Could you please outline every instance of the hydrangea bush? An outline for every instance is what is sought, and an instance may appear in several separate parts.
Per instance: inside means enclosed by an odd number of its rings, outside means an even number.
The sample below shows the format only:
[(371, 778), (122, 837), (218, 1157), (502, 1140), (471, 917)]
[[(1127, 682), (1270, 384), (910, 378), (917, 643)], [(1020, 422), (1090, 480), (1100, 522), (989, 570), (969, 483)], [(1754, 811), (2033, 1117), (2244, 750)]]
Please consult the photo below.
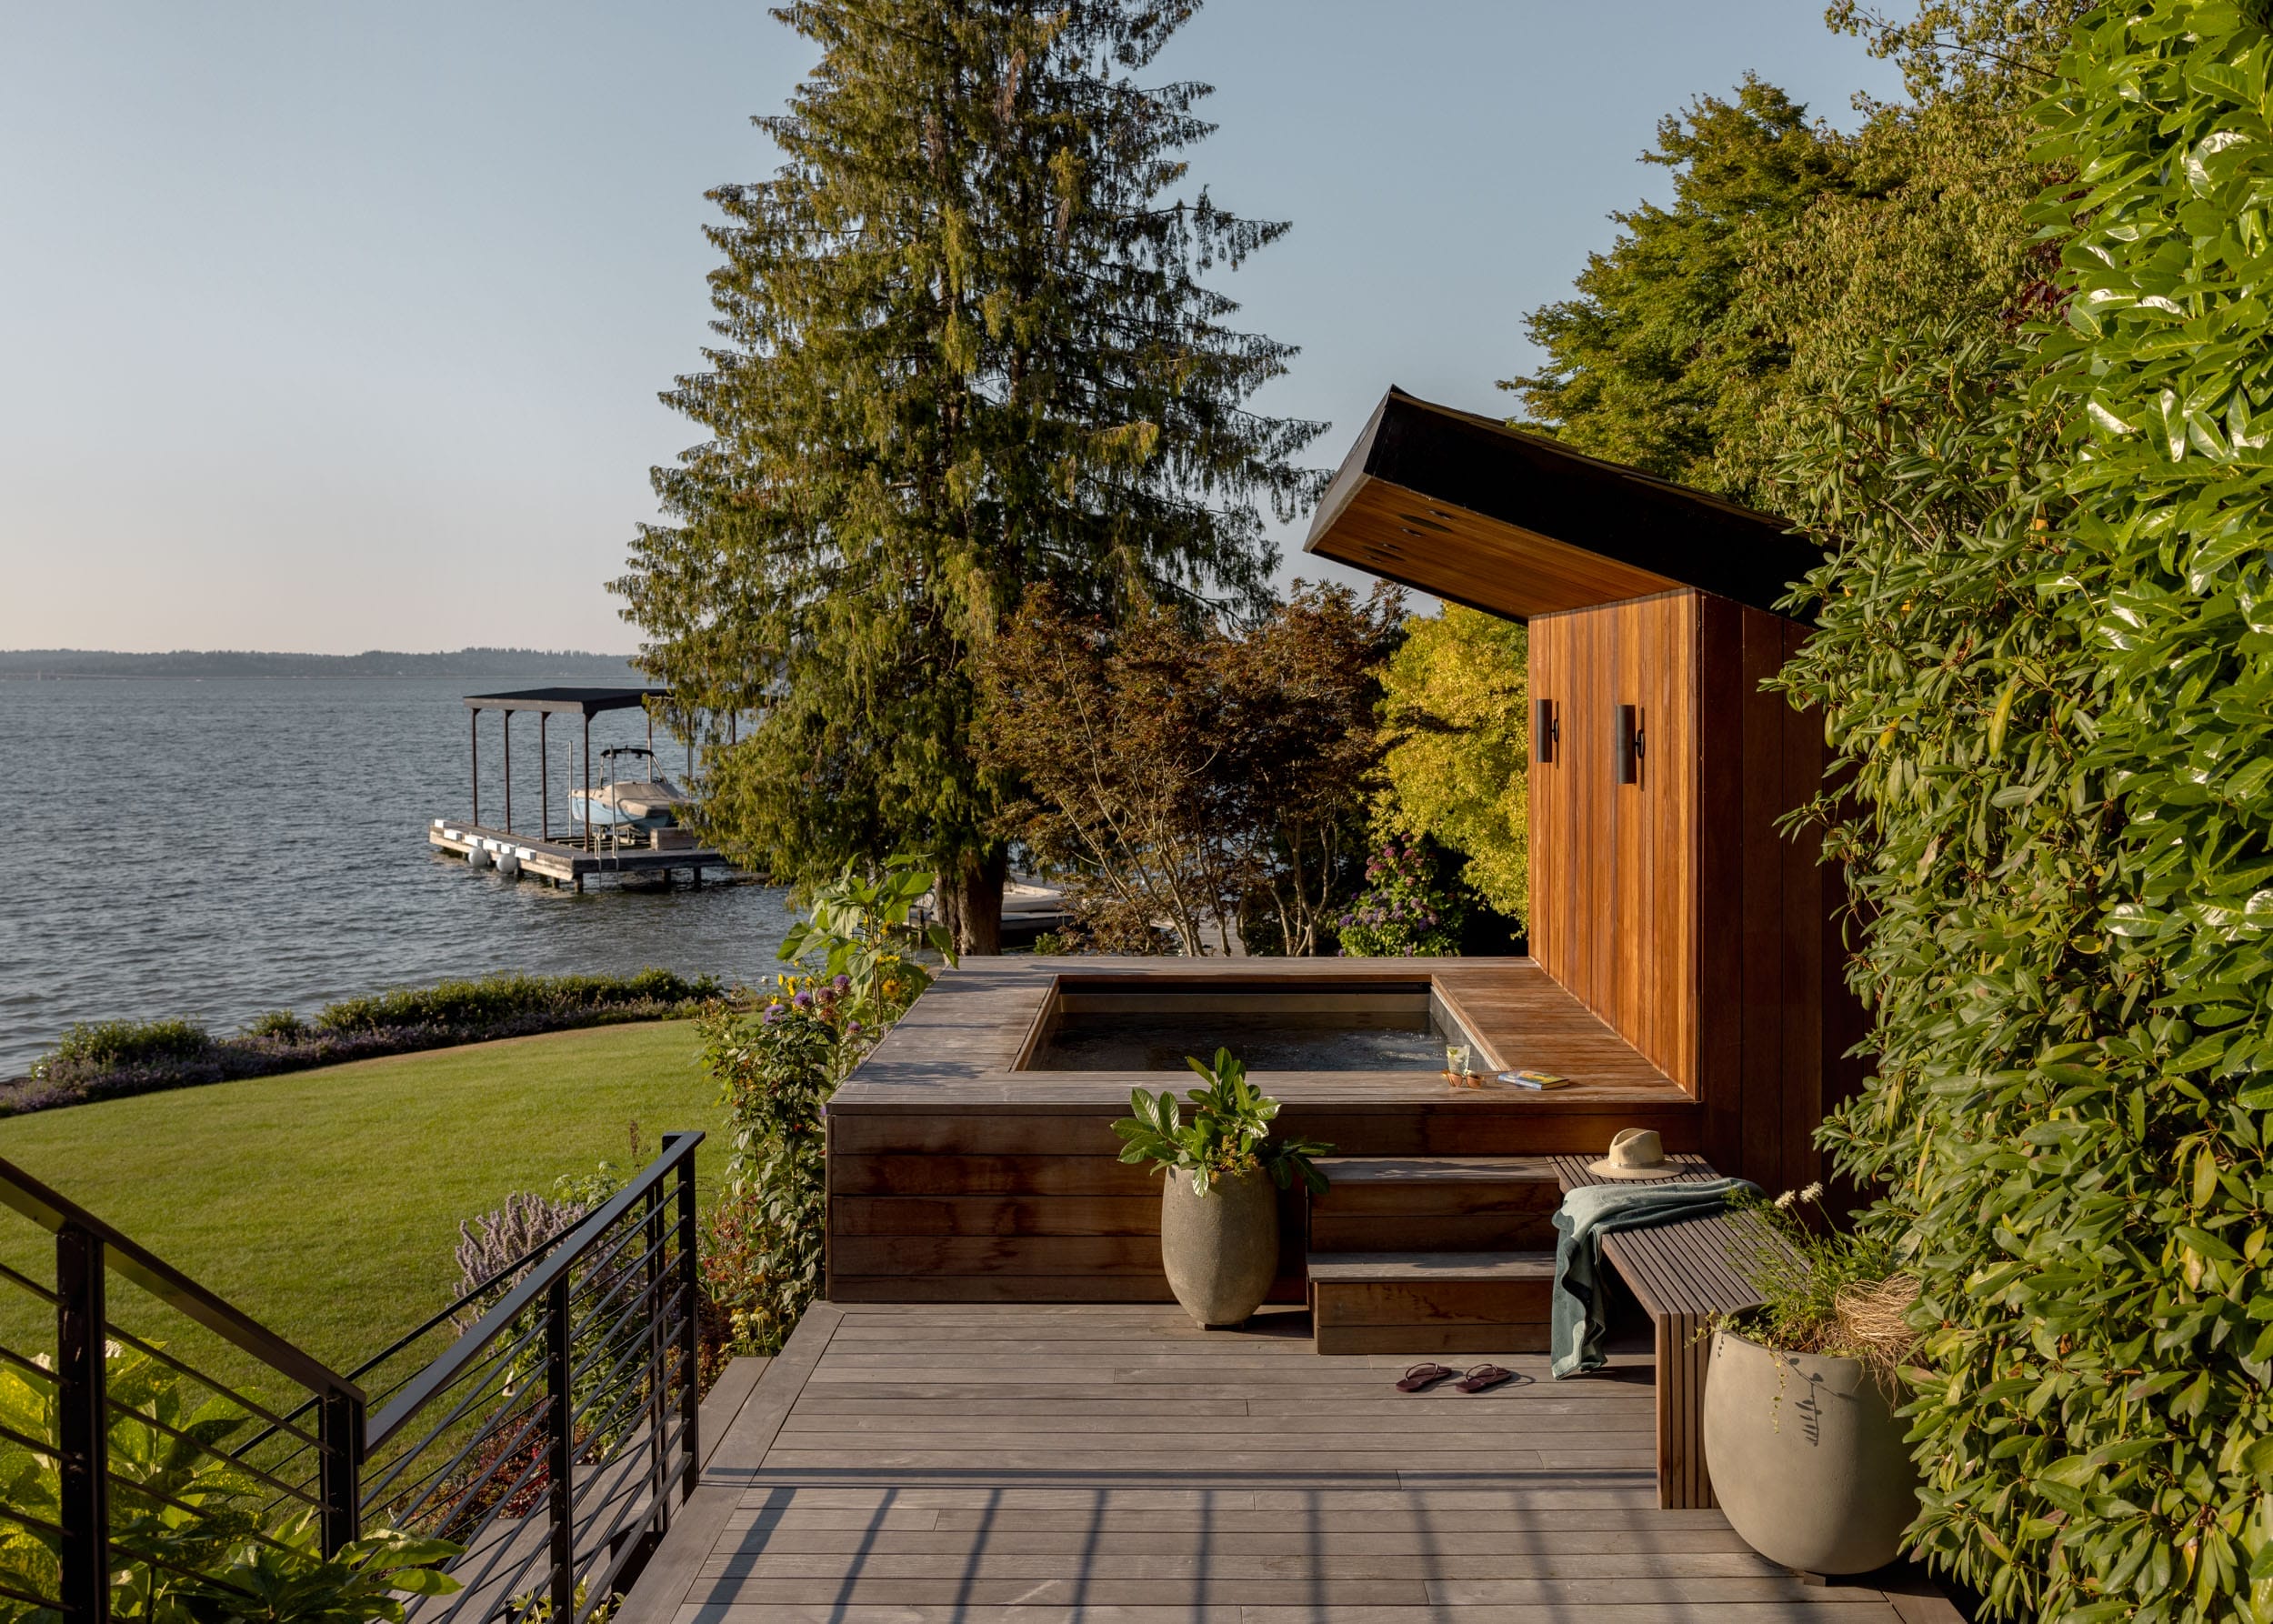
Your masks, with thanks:
[(1341, 952), (1349, 957), (1432, 957), (1457, 955), (1465, 907), (1437, 882), (1433, 857), (1423, 842), (1387, 842), (1365, 867), (1365, 887), (1338, 920)]

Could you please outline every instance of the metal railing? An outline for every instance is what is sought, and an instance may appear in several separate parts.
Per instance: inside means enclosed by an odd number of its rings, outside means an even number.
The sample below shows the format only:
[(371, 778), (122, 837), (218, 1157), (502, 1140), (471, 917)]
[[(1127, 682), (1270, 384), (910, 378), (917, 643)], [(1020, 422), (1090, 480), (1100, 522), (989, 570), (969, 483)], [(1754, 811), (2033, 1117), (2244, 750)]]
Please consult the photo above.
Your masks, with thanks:
[[(411, 1607), (420, 1624), (487, 1624), (540, 1615), (554, 1624), (576, 1624), (604, 1602), (668, 1527), (675, 1484), (683, 1501), (698, 1481), (699, 1326), (694, 1153), (701, 1133), (666, 1135), (658, 1157), (601, 1207), (519, 1258), (353, 1372), (337, 1373), (13, 1165), (0, 1159), (0, 1200), (54, 1237), (54, 1285), (0, 1261), (5, 1284), (54, 1308), (52, 1344), (37, 1347), (25, 1312), (0, 1313), (9, 1346), (0, 1343), (0, 1457), (15, 1454), (19, 1488), (0, 1502), (0, 1617), (53, 1611), (69, 1624), (135, 1617), (172, 1581), (214, 1582), (213, 1564), (196, 1560), (201, 1531), (215, 1554), (251, 1541), (334, 1555), (362, 1533), (386, 1528), (448, 1540), (463, 1549), (446, 1566), (461, 1588)], [(111, 1298), (114, 1276), (147, 1296), (130, 1330)], [(456, 1331), (436, 1358), (416, 1363), (420, 1344)], [(212, 1366), (251, 1372), (225, 1381)]]

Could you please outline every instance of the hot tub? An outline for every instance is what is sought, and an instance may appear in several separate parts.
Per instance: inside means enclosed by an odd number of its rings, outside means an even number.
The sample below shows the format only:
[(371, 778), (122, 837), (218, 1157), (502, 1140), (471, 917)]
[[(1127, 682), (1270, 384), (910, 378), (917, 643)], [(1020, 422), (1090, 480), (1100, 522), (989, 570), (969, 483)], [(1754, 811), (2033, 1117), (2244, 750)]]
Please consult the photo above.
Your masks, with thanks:
[(1472, 1068), (1484, 1065), (1482, 1048), (1427, 979), (1259, 983), (1252, 977), (1226, 981), (1062, 976), (1022, 1050), (1016, 1069), (1052, 1072), (1185, 1072), (1187, 1056), (1210, 1059), (1218, 1048), (1227, 1048), (1255, 1072), (1443, 1071), (1448, 1045), (1467, 1045)]

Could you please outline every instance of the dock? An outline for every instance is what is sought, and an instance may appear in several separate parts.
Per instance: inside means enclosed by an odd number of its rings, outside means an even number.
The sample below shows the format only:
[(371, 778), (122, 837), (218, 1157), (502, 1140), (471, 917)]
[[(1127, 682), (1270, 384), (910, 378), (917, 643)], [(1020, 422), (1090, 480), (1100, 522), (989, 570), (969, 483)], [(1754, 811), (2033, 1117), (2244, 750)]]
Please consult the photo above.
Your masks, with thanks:
[(603, 833), (587, 845), (581, 834), (546, 838), (471, 824), (433, 819), (427, 837), (429, 846), (471, 860), (476, 848), (486, 854), (481, 863), (511, 876), (543, 879), (580, 892), (587, 879), (597, 877), (669, 875), (684, 869), (693, 886), (700, 887), (706, 868), (731, 868), (729, 860), (715, 850), (696, 847), (629, 847), (611, 840)]
[[(643, 757), (653, 771), (656, 709), (668, 705), (669, 690), (651, 687), (552, 687), (466, 696), (469, 722), (470, 817), (433, 817), (426, 832), (428, 847), (465, 858), (474, 869), (493, 868), (509, 877), (534, 877), (581, 893), (594, 877), (687, 874), (690, 885), (700, 887), (706, 869), (732, 867), (725, 855), (698, 844), (693, 831), (678, 827), (669, 815), (627, 820), (616, 815), (611, 799), (605, 822), (594, 817), (592, 721), (600, 715), (636, 710), (646, 714), (646, 746), (617, 747), (599, 753), (612, 764), (619, 757)], [(532, 712), (537, 719), (538, 834), (515, 829), (513, 718)], [(581, 724), (581, 750), (572, 735), (568, 750), (572, 777), (580, 766), (581, 786), (558, 835), (551, 798), (553, 751), (547, 727), (556, 715)], [(486, 710), (502, 714), (503, 827), (483, 820), (480, 718)], [(642, 783), (626, 787), (684, 798), (672, 785)], [(692, 734), (685, 740), (689, 782), (696, 767)]]

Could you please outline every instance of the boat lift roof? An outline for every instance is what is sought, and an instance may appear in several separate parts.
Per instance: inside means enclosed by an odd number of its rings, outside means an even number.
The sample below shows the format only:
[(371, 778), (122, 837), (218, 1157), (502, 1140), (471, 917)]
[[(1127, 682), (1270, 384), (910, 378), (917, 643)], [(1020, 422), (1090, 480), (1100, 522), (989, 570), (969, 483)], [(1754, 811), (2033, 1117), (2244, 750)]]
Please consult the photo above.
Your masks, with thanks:
[(576, 714), (586, 717), (609, 711), (641, 707), (648, 698), (664, 699), (669, 697), (669, 689), (656, 687), (555, 687), (464, 697), (464, 704), (472, 710), (534, 711), (556, 714)]

